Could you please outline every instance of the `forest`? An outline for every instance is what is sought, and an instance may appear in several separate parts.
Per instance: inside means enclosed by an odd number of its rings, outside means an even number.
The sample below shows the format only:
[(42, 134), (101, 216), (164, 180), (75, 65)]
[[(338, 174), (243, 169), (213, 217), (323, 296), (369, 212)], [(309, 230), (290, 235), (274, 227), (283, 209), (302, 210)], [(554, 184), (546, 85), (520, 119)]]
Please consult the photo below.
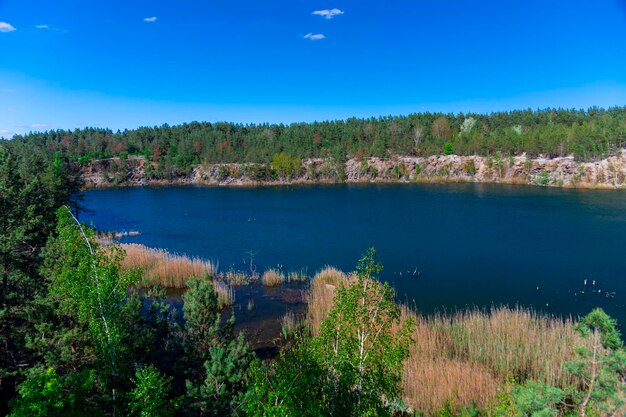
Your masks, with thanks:
[[(311, 281), (306, 320), (284, 328), (278, 354), (268, 358), (256, 354), (242, 333), (234, 332), (234, 318), (218, 299), (218, 277), (209, 271), (187, 279), (182, 311), (173, 310), (165, 301), (163, 288), (156, 285), (137, 291), (145, 275), (142, 268), (123, 267), (127, 252), (121, 245), (103, 243), (94, 230), (76, 220), (81, 208), (80, 158), (150, 151), (153, 157), (194, 162), (205, 160), (262, 160), (280, 150), (304, 157), (360, 149), (367, 153), (414, 150), (415, 128), (433, 121), (418, 143), (419, 152), (434, 152), (447, 141), (467, 152), (489, 152), (496, 133), (522, 124), (520, 137), (531, 138), (543, 131), (563, 132), (531, 143), (536, 152), (559, 152), (559, 138), (583, 135), (562, 149), (564, 153), (579, 147), (584, 158), (622, 145), (624, 138), (624, 109), (579, 112), (525, 112), (476, 117), (476, 126), (468, 129), (475, 141), (462, 139), (462, 120), (436, 115), (291, 126), (184, 125), (119, 133), (91, 130), (33, 135), (0, 144), (0, 259), (2, 279), (0, 290), (0, 413), (12, 416), (393, 416), (623, 416), (626, 409), (626, 351), (616, 322), (599, 308), (575, 322), (522, 310), (498, 309), (486, 312), (469, 312), (453, 317), (426, 317), (396, 302), (392, 287), (378, 279), (382, 268), (373, 248), (362, 256), (353, 272), (323, 271)], [(520, 143), (511, 141), (511, 152), (522, 150)]]
[(367, 119), (351, 119), (310, 123), (276, 124), (248, 124), (193, 122), (175, 126), (146, 127), (114, 132), (108, 129), (90, 128), (71, 130), (59, 130), (15, 136), (9, 143), (19, 154), (40, 153), (51, 156), (60, 155), (73, 163), (83, 165), (95, 160), (118, 157), (124, 160), (130, 156), (141, 156), (158, 165), (158, 172), (148, 174), (157, 177), (188, 174), (194, 165), (218, 163), (247, 163), (270, 164), (275, 157), (281, 154), (302, 160), (309, 158), (329, 158), (341, 162), (349, 158), (386, 157), (393, 155), (427, 156), (447, 154), (492, 156), (496, 154), (507, 157), (524, 154), (531, 156), (543, 155), (553, 157), (572, 155), (579, 161), (597, 160), (617, 153), (626, 146), (626, 107), (616, 107), (605, 109), (593, 107), (586, 110), (560, 109), (526, 110), (485, 114), (462, 114), (422, 113), (405, 116), (390, 116)]

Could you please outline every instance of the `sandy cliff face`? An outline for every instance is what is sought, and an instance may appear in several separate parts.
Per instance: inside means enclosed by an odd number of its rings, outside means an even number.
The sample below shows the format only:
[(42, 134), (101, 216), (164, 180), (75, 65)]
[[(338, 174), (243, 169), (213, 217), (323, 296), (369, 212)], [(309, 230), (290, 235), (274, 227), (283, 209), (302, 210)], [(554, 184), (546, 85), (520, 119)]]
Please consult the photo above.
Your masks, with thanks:
[(594, 162), (576, 162), (573, 157), (547, 158), (530, 158), (524, 155), (509, 157), (494, 156), (490, 157), (445, 155), (426, 157), (395, 156), (387, 159), (371, 158), (362, 160), (350, 159), (344, 163), (322, 159), (310, 159), (302, 161), (302, 169), (299, 174), (289, 178), (280, 178), (267, 166), (259, 164), (217, 164), (196, 166), (189, 172), (159, 172), (157, 164), (146, 161), (140, 157), (132, 157), (125, 160), (114, 158), (92, 162), (84, 168), (83, 175), (87, 187), (136, 186), (144, 185), (193, 184), (246, 186), (303, 183), (334, 183), (341, 182), (356, 183), (379, 182), (476, 182), (518, 184), (578, 188), (602, 188), (607, 189), (626, 188), (626, 148), (618, 155)]

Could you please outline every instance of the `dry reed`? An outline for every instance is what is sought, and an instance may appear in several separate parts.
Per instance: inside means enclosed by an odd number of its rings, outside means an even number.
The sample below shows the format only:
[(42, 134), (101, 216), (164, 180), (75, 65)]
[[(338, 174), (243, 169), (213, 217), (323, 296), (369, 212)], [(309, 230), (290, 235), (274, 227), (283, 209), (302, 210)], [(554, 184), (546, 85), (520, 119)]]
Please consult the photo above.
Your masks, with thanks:
[[(416, 322), (414, 341), (404, 367), (402, 385), (406, 404), (427, 415), (434, 415), (448, 402), (457, 406), (468, 406), (473, 402), (480, 407), (489, 405), (507, 377), (515, 377), (521, 380), (529, 378), (564, 387), (571, 383), (564, 369), (564, 364), (572, 358), (573, 346), (582, 343), (573, 329), (573, 320), (563, 320), (520, 308), (495, 307), (487, 311), (475, 309), (448, 315), (422, 316), (402, 306), (402, 320), (412, 317)], [(318, 333), (321, 323), (331, 309), (336, 286), (350, 281), (349, 277), (334, 268), (326, 268), (313, 279), (307, 298), (308, 302), (307, 321), (314, 336)], [(394, 325), (394, 332), (400, 327)]]
[(213, 280), (214, 289), (218, 298), (218, 304), (220, 308), (224, 308), (234, 304), (235, 302), (235, 294), (234, 289), (224, 282), (217, 280)]
[(306, 283), (309, 279), (307, 275), (302, 271), (291, 271), (287, 276), (287, 282), (290, 283)]
[[(157, 285), (167, 288), (185, 288), (189, 279), (193, 277), (202, 277), (207, 274), (214, 278), (217, 269), (211, 262), (196, 258), (173, 254), (161, 249), (150, 248), (140, 244), (120, 244), (126, 253), (122, 267), (130, 269), (140, 269), (143, 273), (143, 280), (142, 285)], [(222, 307), (234, 304), (234, 291), (227, 283), (219, 280), (214, 280), (214, 287), (218, 297), (218, 301)]]
[(154, 285), (160, 285), (167, 288), (185, 288), (187, 280), (192, 277), (200, 277), (206, 274), (214, 277), (216, 269), (212, 263), (198, 258), (192, 258), (180, 255), (172, 254), (164, 250), (151, 248), (138, 244), (121, 244), (122, 248), (126, 251), (126, 256), (123, 263), (123, 268), (138, 268), (142, 270), (144, 274), (144, 279), (148, 281), (147, 283)]
[(285, 283), (286, 278), (284, 273), (279, 270), (275, 269), (269, 269), (263, 273), (261, 280), (263, 285), (268, 287), (272, 287), (281, 285)]
[(283, 337), (286, 339), (290, 336), (295, 334), (300, 326), (300, 321), (296, 315), (293, 311), (288, 311), (281, 319), (281, 329)]
[(233, 286), (238, 286), (249, 285), (253, 278), (245, 273), (238, 271), (230, 270), (226, 272), (219, 274), (219, 278)]
[(337, 286), (347, 282), (347, 278), (344, 273), (332, 267), (326, 267), (317, 273), (314, 277), (311, 283), (311, 287), (307, 294), (306, 299), (308, 305), (307, 316), (307, 322), (311, 329), (313, 336), (318, 335), (321, 323), (327, 315), (331, 308), (333, 303), (334, 291)]

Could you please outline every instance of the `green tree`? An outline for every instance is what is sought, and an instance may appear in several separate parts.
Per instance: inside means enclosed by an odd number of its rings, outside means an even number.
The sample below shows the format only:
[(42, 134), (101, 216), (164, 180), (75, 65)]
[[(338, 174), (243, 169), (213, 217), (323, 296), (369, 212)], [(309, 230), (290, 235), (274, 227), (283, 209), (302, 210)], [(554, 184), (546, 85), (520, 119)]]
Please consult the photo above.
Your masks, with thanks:
[[(410, 319), (400, 324), (400, 309), (394, 300), (394, 292), (388, 284), (379, 282), (377, 278), (382, 266), (375, 261), (375, 251), (372, 247), (358, 263), (356, 281), (336, 289), (332, 307), (326, 319), (322, 322), (319, 336), (313, 340), (313, 348), (320, 364), (327, 372), (327, 395), (330, 415), (392, 415), (390, 404), (399, 397), (403, 361), (408, 357), (414, 324)], [(400, 325), (400, 331), (395, 337), (391, 330), (393, 325)]]
[(561, 389), (533, 381), (529, 380), (522, 385), (518, 385), (513, 388), (511, 393), (514, 415), (509, 417), (556, 417), (562, 415), (561, 409), (565, 406), (563, 402), (566, 397), (566, 392)]
[(278, 359), (264, 363), (256, 358), (250, 365), (248, 376), (248, 390), (243, 404), (245, 415), (252, 417), (286, 417), (290, 416), (317, 417), (328, 414), (327, 405), (324, 400), (325, 392), (324, 388), (325, 380), (325, 372), (319, 365), (312, 354), (311, 347), (308, 340), (302, 340), (302, 342), (286, 352), (282, 352)]
[(587, 416), (591, 410), (599, 415), (606, 416), (619, 416), (626, 408), (626, 353), (615, 321), (598, 307), (582, 319), (577, 326), (578, 332), (590, 342), (575, 349), (578, 356), (577, 359), (567, 364), (567, 369), (575, 376), (579, 378), (584, 388), (580, 395), (579, 413), (583, 417)]
[(72, 202), (76, 205), (80, 199), (76, 195), (79, 182), (72, 180), (66, 162), (57, 154), (50, 160), (35, 152), (21, 154), (12, 147), (0, 141), (0, 414), (7, 413), (7, 400), (14, 395), (16, 386), (22, 378), (23, 363), (33, 364), (32, 353), (26, 345), (26, 339), (34, 332), (34, 324), (38, 322), (39, 309), (34, 304), (35, 298), (47, 292), (48, 280), (38, 274), (42, 259), (41, 253), (50, 234), (53, 234), (56, 222), (55, 211), (61, 205)]
[(234, 315), (224, 323), (222, 319), (216, 293), (210, 277), (206, 275), (201, 279), (193, 279), (188, 282), (188, 288), (183, 297), (183, 306), (186, 337), (186, 351), (189, 362), (195, 368), (187, 382), (186, 404), (189, 409), (198, 411), (201, 415), (219, 416), (229, 415), (240, 407), (246, 373), (251, 357), (242, 333), (238, 337), (234, 337)]
[(68, 207), (63, 207), (58, 210), (57, 241), (61, 256), (52, 272), (50, 294), (58, 296), (60, 309), (75, 316), (78, 322), (86, 326), (90, 337), (97, 349), (101, 372), (109, 374), (113, 409), (115, 415), (116, 403), (116, 379), (118, 371), (118, 355), (124, 330), (120, 324), (120, 315), (129, 287), (137, 282), (137, 274), (130, 271), (121, 270), (121, 262), (124, 254), (122, 249), (112, 244), (107, 250), (99, 247), (94, 238), (94, 231), (80, 224)]
[(271, 165), (272, 169), (278, 174), (279, 178), (285, 179), (289, 179), (294, 177), (300, 174), (302, 167), (300, 158), (291, 155), (284, 152), (281, 152), (274, 155)]
[(94, 382), (93, 374), (89, 372), (82, 372), (76, 375), (73, 379), (74, 384), (68, 387), (63, 386), (54, 368), (40, 370), (36, 369), (29, 376), (18, 388), (19, 396), (12, 403), (12, 411), (9, 417), (62, 417), (70, 415), (75, 417), (91, 415), (85, 405), (85, 393), (90, 390)]
[(137, 368), (133, 382), (135, 386), (131, 391), (129, 395), (130, 399), (129, 404), (131, 415), (141, 417), (169, 417), (173, 416), (176, 408), (174, 403), (168, 398), (171, 387), (171, 377), (166, 377), (160, 374), (158, 370), (152, 365)]

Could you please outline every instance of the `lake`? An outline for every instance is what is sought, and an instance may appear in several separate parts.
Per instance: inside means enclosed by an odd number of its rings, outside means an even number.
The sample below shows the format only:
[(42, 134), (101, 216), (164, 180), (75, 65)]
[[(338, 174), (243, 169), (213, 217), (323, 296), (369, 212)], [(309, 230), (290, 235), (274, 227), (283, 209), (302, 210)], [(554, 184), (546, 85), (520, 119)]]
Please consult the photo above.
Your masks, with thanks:
[(122, 242), (134, 242), (213, 260), (221, 270), (234, 269), (248, 271), (251, 258), (258, 272), (278, 265), (286, 271), (305, 269), (311, 275), (327, 264), (348, 271), (353, 270), (359, 258), (370, 247), (375, 247), (384, 266), (382, 278), (393, 285), (400, 301), (407, 302), (424, 312), (497, 304), (520, 305), (562, 315), (580, 315), (599, 305), (623, 324), (626, 320), (626, 191), (594, 191), (499, 185), (469, 184), (405, 185), (347, 185), (250, 188), (217, 188), (193, 186), (153, 188), (126, 188), (86, 192), (84, 205), (93, 212), (83, 212), (81, 218), (103, 230), (138, 231), (141, 235), (124, 237)]

